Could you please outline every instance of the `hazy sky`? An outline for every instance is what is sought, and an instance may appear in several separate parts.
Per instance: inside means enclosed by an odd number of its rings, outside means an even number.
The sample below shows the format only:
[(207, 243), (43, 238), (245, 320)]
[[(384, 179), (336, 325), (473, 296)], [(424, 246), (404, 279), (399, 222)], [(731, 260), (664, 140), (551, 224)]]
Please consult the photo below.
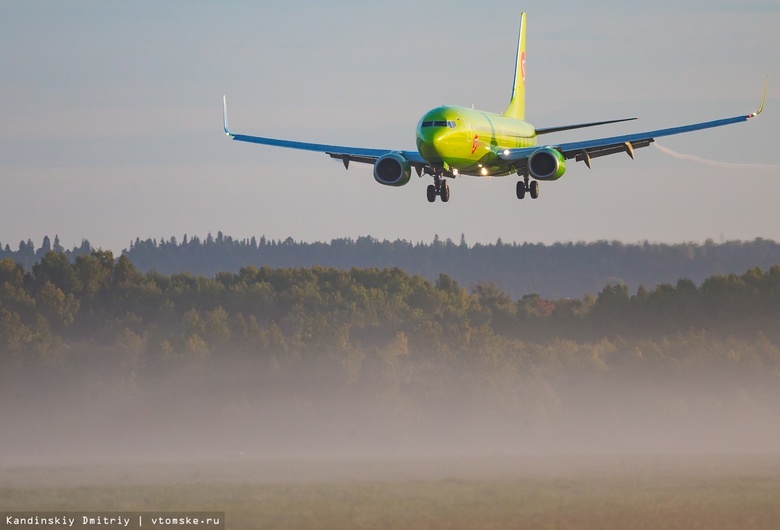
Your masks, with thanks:
[[(157, 1), (112, 2), (0, 1), (0, 242), (16, 249), (19, 240), (57, 234), (68, 248), (87, 238), (93, 245), (120, 251), (134, 239), (223, 233), (239, 238), (262, 235), (308, 241), (360, 236), (430, 242), (435, 235), (469, 242), (522, 241), (539, 242), (612, 240), (675, 242), (764, 237), (780, 240), (780, 33), (779, 0), (543, 2), (445, 0), (249, 2)], [(375, 184), (370, 165), (352, 164), (349, 171), (328, 156), (232, 142), (222, 133), (221, 97), (227, 94), (232, 128), (241, 133), (365, 147), (414, 149), (415, 123), (425, 111), (441, 104), (472, 105), (499, 113), (506, 106), (511, 89), (519, 15), (528, 11), (527, 119), (539, 127), (634, 116), (640, 121), (544, 138), (584, 139), (746, 114), (757, 109), (766, 74), (771, 78), (765, 113), (747, 123), (665, 139), (660, 144), (675, 151), (734, 164), (763, 164), (761, 168), (716, 167), (674, 158), (652, 147), (636, 151), (636, 161), (620, 155), (593, 160), (593, 170), (572, 161), (562, 180), (542, 184), (540, 199), (519, 201), (514, 196), (515, 177), (484, 180), (465, 176), (451, 183), (451, 202), (429, 204), (424, 196), (429, 177), (396, 189)]]

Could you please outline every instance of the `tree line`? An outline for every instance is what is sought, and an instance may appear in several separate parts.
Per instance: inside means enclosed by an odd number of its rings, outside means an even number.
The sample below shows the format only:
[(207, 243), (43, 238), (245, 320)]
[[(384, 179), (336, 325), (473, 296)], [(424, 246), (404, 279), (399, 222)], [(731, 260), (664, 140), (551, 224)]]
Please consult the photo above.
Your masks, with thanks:
[[(348, 270), (352, 268), (399, 268), (433, 282), (443, 273), (469, 289), (489, 280), (515, 299), (534, 292), (548, 298), (580, 298), (589, 293), (596, 293), (609, 284), (623, 283), (633, 292), (641, 285), (652, 286), (664, 283), (674, 283), (680, 278), (687, 278), (698, 284), (712, 276), (746, 271), (754, 266), (766, 269), (780, 262), (780, 243), (763, 239), (744, 241), (667, 244), (651, 243), (625, 244), (620, 242), (560, 243), (549, 245), (522, 243), (467, 244), (463, 235), (458, 242), (436, 238), (431, 243), (379, 240), (371, 237), (345, 238), (313, 243), (258, 238), (235, 239), (220, 232), (215, 236), (149, 239), (135, 239), (123, 252), (141, 272), (155, 271), (169, 275), (186, 272), (196, 276), (212, 277), (221, 272), (238, 272), (242, 267), (303, 268), (318, 266)], [(48, 237), (37, 251), (31, 241), (20, 242), (18, 251), (0, 243), (0, 259), (9, 258), (29, 269), (49, 251), (66, 252), (71, 260), (92, 250), (87, 239), (72, 250), (63, 250), (56, 237), (52, 245)]]

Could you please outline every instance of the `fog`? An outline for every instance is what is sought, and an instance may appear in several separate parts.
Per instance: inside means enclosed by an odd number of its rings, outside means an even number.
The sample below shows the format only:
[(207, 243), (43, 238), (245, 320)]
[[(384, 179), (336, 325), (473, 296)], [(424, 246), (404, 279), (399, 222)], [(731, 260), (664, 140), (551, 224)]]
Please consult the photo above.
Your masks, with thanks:
[(221, 352), (195, 361), (113, 365), (101, 363), (101, 352), (90, 352), (66, 369), (55, 364), (34, 369), (17, 367), (0, 374), (0, 465), (159, 460), (297, 457), (384, 458), (528, 455), (542, 458), (569, 455), (665, 455), (775, 453), (780, 445), (780, 388), (776, 366), (767, 365), (679, 363), (651, 370), (631, 368), (642, 355), (594, 368), (592, 362), (568, 364), (524, 360), (471, 363), (463, 360), (409, 355), (393, 357), (381, 352), (353, 353), (361, 362), (351, 363), (342, 358), (308, 359), (298, 354), (292, 363), (283, 356), (254, 357)]

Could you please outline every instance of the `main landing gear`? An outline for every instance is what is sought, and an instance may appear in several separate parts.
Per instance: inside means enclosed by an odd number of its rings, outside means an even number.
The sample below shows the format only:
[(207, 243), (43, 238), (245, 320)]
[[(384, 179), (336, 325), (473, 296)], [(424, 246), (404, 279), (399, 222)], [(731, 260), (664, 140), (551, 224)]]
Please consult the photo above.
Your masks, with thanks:
[(540, 191), (539, 182), (534, 180), (534, 181), (529, 182), (529, 177), (525, 176), (523, 181), (517, 181), (516, 194), (518, 199), (524, 199), (527, 193), (529, 193), (531, 198), (534, 199), (538, 198)]
[[(450, 198), (450, 190), (443, 173), (435, 172), (432, 171), (427, 174), (432, 174), (435, 183), (427, 186), (426, 194), (428, 202), (433, 203), (436, 201), (436, 196), (440, 197), (442, 202), (448, 202)], [(540, 187), (539, 182), (535, 180), (531, 181), (529, 176), (525, 175), (522, 181), (518, 181), (516, 187), (516, 194), (518, 199), (524, 199), (528, 194), (533, 199), (538, 199), (540, 192)]]
[(427, 188), (427, 200), (432, 203), (436, 201), (436, 196), (440, 197), (442, 202), (448, 202), (450, 197), (450, 191), (447, 182), (439, 175), (434, 175), (434, 184), (429, 185)]

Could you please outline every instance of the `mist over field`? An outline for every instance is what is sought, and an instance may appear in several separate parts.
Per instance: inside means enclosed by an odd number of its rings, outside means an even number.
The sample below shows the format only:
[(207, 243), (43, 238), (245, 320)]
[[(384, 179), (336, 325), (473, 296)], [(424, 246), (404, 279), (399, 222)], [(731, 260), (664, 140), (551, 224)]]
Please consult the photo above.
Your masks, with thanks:
[(780, 418), (775, 405), (780, 402), (777, 367), (756, 351), (760, 344), (715, 345), (706, 362), (688, 354), (685, 361), (664, 364), (663, 356), (686, 344), (676, 344), (667, 351), (641, 351), (641, 344), (579, 346), (563, 343), (547, 347), (548, 360), (540, 360), (540, 350), (494, 359), (420, 359), (392, 348), (365, 354), (351, 367), (341, 359), (288, 363), (273, 355), (261, 359), (219, 354), (181, 368), (140, 366), (101, 369), (99, 353), (90, 353), (78, 369), (6, 374), (2, 376), (0, 458), (4, 464), (157, 459), (298, 456), (325, 457), (379, 457), (495, 455), (766, 453), (780, 448)]

